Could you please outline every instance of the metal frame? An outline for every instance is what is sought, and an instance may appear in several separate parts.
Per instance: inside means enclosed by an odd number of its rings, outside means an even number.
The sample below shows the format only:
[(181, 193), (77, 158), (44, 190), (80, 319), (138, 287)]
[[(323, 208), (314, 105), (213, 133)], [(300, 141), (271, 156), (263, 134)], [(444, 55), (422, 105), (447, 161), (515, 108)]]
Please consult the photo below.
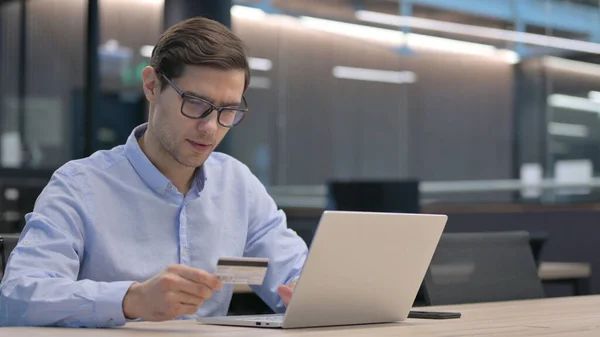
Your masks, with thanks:
[(84, 132), (83, 146), (84, 151), (83, 156), (88, 156), (92, 154), (93, 150), (92, 142), (93, 132), (93, 117), (97, 112), (97, 106), (99, 99), (100, 84), (98, 47), (100, 39), (100, 32), (99, 9), (98, 0), (88, 0), (86, 40), (85, 53), (86, 57), (85, 61), (86, 67), (85, 88)]
[[(449, 181), (443, 181), (421, 182), (419, 187), (421, 195), (429, 195), (471, 193), (504, 192), (518, 192), (523, 189), (534, 189), (547, 190), (577, 188), (587, 188), (594, 189), (600, 188), (600, 178), (594, 178), (586, 183), (559, 183), (551, 179), (544, 179), (538, 184), (527, 184), (517, 179), (493, 180)], [(277, 203), (279, 207), (296, 207), (323, 208), (327, 206), (328, 190), (327, 185), (308, 185), (304, 186), (294, 185), (292, 186), (272, 186), (268, 187), (268, 191)]]
[(21, 144), (26, 152), (28, 148), (26, 140), (26, 117), (25, 102), (26, 96), (27, 74), (27, 4), (28, 0), (20, 0), (20, 15), (19, 50), (18, 73), (20, 74), (17, 86), (18, 108), (17, 106), (18, 116), (18, 129), (21, 140)]

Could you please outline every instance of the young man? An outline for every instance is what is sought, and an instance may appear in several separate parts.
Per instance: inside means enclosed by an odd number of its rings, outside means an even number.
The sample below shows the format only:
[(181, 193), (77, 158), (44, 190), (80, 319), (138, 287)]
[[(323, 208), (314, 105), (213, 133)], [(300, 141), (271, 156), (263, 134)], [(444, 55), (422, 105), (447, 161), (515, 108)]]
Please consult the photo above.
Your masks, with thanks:
[(243, 43), (223, 25), (207, 19), (196, 18), (182, 22), (168, 29), (160, 38), (154, 50), (150, 66), (143, 70), (143, 91), (149, 103), (149, 121), (133, 130), (125, 145), (106, 151), (100, 151), (85, 159), (72, 161), (57, 170), (37, 200), (34, 211), (26, 216), (27, 223), (17, 247), (11, 255), (0, 289), (0, 325), (45, 325), (103, 327), (123, 325), (129, 318), (154, 321), (226, 314), (233, 291), (232, 285), (223, 286), (214, 273), (218, 257), (265, 257), (270, 259), (268, 271), (263, 285), (253, 290), (277, 312), (284, 311), (307, 254), (305, 242), (286, 227), (286, 220), (257, 178), (244, 165), (232, 158), (213, 151), (230, 129), (249, 114), (243, 95), (249, 84), (249, 68)]

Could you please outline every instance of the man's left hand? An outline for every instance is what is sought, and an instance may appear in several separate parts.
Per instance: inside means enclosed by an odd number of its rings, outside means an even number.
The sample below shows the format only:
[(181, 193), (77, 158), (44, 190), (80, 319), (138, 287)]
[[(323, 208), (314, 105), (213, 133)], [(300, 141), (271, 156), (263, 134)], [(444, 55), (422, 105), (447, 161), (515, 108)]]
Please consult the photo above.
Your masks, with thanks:
[(279, 296), (281, 297), (286, 307), (288, 306), (293, 294), (296, 285), (296, 281), (292, 281), (287, 285), (281, 285), (278, 289)]

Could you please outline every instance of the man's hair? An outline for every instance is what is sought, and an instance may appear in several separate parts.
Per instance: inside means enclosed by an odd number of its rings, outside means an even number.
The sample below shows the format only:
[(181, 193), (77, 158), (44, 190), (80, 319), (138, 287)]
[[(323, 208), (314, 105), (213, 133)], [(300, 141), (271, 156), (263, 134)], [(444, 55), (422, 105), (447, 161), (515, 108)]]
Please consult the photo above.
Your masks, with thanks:
[[(172, 26), (161, 35), (152, 53), (150, 65), (157, 71), (172, 79), (181, 76), (186, 65), (204, 66), (222, 70), (233, 70), (237, 69), (245, 71), (245, 91), (249, 85), (250, 73), (246, 50), (242, 41), (225, 26), (218, 22), (205, 18), (198, 17), (182, 21)], [(167, 83), (163, 77), (159, 76), (161, 83), (161, 88), (165, 88)]]

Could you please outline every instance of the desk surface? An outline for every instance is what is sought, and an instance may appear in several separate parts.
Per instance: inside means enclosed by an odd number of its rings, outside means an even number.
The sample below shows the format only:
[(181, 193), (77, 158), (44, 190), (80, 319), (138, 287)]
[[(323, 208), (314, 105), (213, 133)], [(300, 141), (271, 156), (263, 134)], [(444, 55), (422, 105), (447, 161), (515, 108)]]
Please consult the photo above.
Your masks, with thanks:
[(129, 323), (124, 328), (108, 329), (93, 329), (89, 330), (54, 328), (0, 328), (0, 334), (15, 337), (31, 337), (46, 336), (50, 337), (89, 336), (123, 337), (144, 336), (242, 336), (246, 337), (259, 336), (314, 336), (348, 337), (359, 336), (415, 336), (441, 337), (462, 336), (493, 336), (498, 337), (509, 336), (513, 337), (548, 336), (558, 337), (565, 336), (592, 336), (596, 337), (600, 335), (600, 296), (579, 296), (536, 300), (492, 303), (426, 308), (430, 310), (460, 311), (463, 315), (462, 319), (444, 320), (422, 320), (412, 319), (399, 323), (356, 326), (286, 330), (211, 326), (198, 324), (194, 321), (173, 321), (158, 323)]

